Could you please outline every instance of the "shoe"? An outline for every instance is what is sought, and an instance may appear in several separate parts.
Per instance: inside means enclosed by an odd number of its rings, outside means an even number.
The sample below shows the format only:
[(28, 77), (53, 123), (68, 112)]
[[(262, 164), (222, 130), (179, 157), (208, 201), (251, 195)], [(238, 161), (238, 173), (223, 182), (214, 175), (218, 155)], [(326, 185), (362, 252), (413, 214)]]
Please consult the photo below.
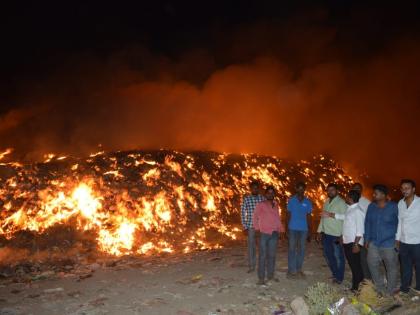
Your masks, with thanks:
[(251, 273), (255, 271), (255, 268), (252, 268), (248, 269), (247, 273)]
[(333, 284), (340, 285), (342, 284), (342, 281), (336, 280), (338, 279), (334, 279), (332, 280)]
[(257, 283), (257, 285), (265, 285), (265, 281), (261, 279), (259, 279)]
[(306, 274), (302, 271), (298, 271), (297, 274), (300, 278), (305, 279), (306, 278)]
[(296, 279), (297, 277), (297, 273), (288, 272), (286, 276), (288, 279)]
[(417, 295), (420, 295), (420, 290), (416, 289), (411, 287), (410, 290), (411, 291)]

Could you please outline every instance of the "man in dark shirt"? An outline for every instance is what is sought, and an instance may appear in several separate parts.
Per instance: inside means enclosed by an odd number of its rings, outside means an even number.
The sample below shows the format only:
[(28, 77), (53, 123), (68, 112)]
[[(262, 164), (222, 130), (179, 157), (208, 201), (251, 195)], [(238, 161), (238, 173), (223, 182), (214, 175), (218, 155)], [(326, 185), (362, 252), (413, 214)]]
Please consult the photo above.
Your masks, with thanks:
[(260, 186), (259, 182), (254, 180), (250, 184), (250, 188), (251, 194), (244, 197), (241, 206), (241, 220), (243, 227), (244, 231), (246, 231), (247, 235), (248, 262), (249, 266), (248, 273), (252, 273), (255, 269), (256, 263), (256, 240), (255, 231), (252, 225), (253, 221), (253, 215), (257, 204), (265, 199), (260, 193)]
[[(373, 194), (374, 200), (369, 206), (367, 212), (365, 222), (365, 245), (368, 250), (368, 255), (367, 259), (372, 278), (378, 292), (382, 294), (386, 294), (393, 295), (396, 291), (397, 287), (398, 267), (398, 256), (395, 247), (395, 240), (398, 224), (398, 208), (396, 203), (388, 200), (388, 188), (383, 185), (375, 185)], [(385, 291), (384, 277), (381, 272), (382, 260), (385, 264), (387, 277), (387, 287)]]

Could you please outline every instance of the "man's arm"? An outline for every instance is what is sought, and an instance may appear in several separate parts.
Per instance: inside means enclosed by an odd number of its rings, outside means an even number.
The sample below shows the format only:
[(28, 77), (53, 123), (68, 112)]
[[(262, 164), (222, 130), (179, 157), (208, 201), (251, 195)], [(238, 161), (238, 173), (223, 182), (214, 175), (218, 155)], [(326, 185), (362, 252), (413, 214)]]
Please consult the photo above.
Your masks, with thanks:
[(285, 229), (281, 219), (281, 213), (280, 208), (278, 208), (279, 218), (279, 233), (284, 233), (285, 231)]
[[(323, 231), (323, 216), (321, 215), (320, 221), (317, 229), (317, 233), (322, 233)], [(322, 213), (326, 212), (325, 207), (326, 203), (325, 202), (322, 209)]]
[(365, 244), (367, 248), (371, 239), (371, 229), (370, 225), (371, 217), (371, 211), (372, 211), (369, 206), (366, 215), (364, 226), (364, 232)]
[(244, 228), (245, 229), (247, 228), (246, 224), (248, 212), (247, 197), (244, 197), (241, 206), (241, 221)]
[(261, 206), (257, 205), (254, 211), (253, 218), (253, 226), (256, 231), (260, 231), (259, 224), (260, 208), (260, 207)]
[(402, 223), (401, 216), (401, 211), (399, 208), (398, 215), (398, 224), (396, 236), (396, 241), (398, 241), (399, 242), (401, 238), (401, 231), (402, 225), (401, 227)]
[(356, 213), (356, 238), (355, 243), (358, 244), (358, 243), (363, 236), (364, 234), (364, 216), (360, 209)]
[(291, 215), (290, 208), (290, 203), (291, 201), (290, 198), (287, 204), (287, 208), (285, 209), (287, 209), (286, 214), (286, 222), (289, 222), (290, 220)]
[(322, 227), (322, 222), (323, 218), (321, 218), (317, 229), (317, 233), (319, 233), (323, 232)]
[(348, 207), (344, 201), (341, 201), (334, 207), (333, 212), (323, 211), (322, 214), (325, 217), (329, 217), (338, 220), (342, 220), (342, 222), (345, 218), (345, 213)]
[(400, 244), (401, 232), (402, 227), (401, 225), (401, 221), (399, 208), (397, 204), (395, 204), (395, 217), (397, 221), (397, 227), (396, 236), (395, 245), (394, 245), (396, 249), (399, 249)]
[(333, 218), (337, 220), (341, 220), (344, 221), (345, 219), (345, 214), (333, 213)]

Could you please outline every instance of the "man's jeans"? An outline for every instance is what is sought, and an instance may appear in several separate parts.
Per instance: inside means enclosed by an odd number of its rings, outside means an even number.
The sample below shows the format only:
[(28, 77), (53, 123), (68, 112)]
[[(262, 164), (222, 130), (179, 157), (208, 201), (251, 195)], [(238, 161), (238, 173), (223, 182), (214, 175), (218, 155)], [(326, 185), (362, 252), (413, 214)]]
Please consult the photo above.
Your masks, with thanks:
[[(392, 295), (394, 291), (397, 287), (398, 271), (399, 270), (398, 263), (398, 256), (394, 248), (384, 248), (375, 246), (373, 243), (369, 243), (368, 254), (367, 258), (370, 272), (377, 291), (382, 294), (387, 293)], [(387, 287), (385, 291), (385, 282), (384, 276), (381, 269), (383, 260), (386, 270), (387, 283)]]
[(294, 273), (302, 271), (302, 267), (304, 259), (305, 253), (305, 247), (307, 235), (307, 231), (289, 230), (289, 238), (288, 261), (288, 273)]
[(247, 233), (248, 237), (247, 238), (247, 243), (248, 259), (248, 263), (249, 269), (250, 269), (254, 270), (256, 265), (256, 243), (255, 230), (252, 228), (248, 228)]
[(258, 276), (260, 280), (264, 280), (266, 273), (269, 280), (274, 277), (277, 249), (279, 234), (278, 232), (274, 232), (270, 234), (261, 233), (260, 237), (259, 248)]
[(339, 241), (339, 237), (326, 234), (323, 234), (322, 240), (324, 253), (329, 267), (332, 273), (332, 275), (337, 281), (342, 282), (344, 278), (345, 266), (345, 261), (344, 256), (343, 249)]
[(363, 271), (364, 279), (370, 280), (372, 279), (368, 265), (367, 259), (367, 255), (368, 251), (367, 250), (363, 245), (360, 250), (360, 256), (362, 269)]
[(410, 244), (400, 243), (400, 247), (399, 254), (400, 252), (401, 270), (401, 291), (407, 293), (409, 290), (412, 283), (413, 271), (413, 265), (416, 270), (416, 285), (415, 289), (420, 291), (420, 244)]
[(354, 243), (349, 243), (343, 245), (345, 256), (347, 260), (351, 270), (352, 274), (352, 290), (357, 290), (359, 289), (359, 285), (363, 280), (364, 278), (363, 271), (361, 263), (361, 252), (355, 253), (353, 253), (353, 249)]

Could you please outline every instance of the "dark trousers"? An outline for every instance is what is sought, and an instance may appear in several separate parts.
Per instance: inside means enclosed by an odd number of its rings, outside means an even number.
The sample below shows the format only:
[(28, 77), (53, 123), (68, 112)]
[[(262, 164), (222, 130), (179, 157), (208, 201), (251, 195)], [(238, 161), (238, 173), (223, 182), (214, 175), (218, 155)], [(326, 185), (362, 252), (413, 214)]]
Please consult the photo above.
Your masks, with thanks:
[(270, 279), (274, 277), (277, 249), (279, 234), (278, 232), (274, 232), (270, 234), (261, 233), (260, 238), (259, 246), (258, 269), (258, 276), (260, 280), (264, 280), (266, 273), (268, 278)]
[(247, 245), (248, 259), (248, 263), (249, 269), (255, 269), (256, 263), (256, 239), (255, 230), (252, 228), (248, 228), (247, 233)]
[(367, 257), (367, 249), (363, 246), (361, 247), (360, 256), (363, 273), (364, 279), (371, 280), (372, 280), (372, 275), (371, 277), (370, 271), (368, 266)]
[(420, 244), (410, 244), (400, 243), (400, 248), (399, 250), (401, 266), (401, 291), (408, 292), (410, 287), (412, 283), (413, 273), (413, 265), (416, 270), (416, 285), (415, 289), (420, 291)]
[(345, 261), (344, 256), (343, 249), (339, 241), (339, 237), (326, 234), (323, 234), (322, 240), (324, 253), (329, 267), (331, 271), (333, 276), (337, 281), (342, 282), (344, 278), (345, 266)]
[(288, 272), (291, 273), (301, 272), (303, 264), (305, 253), (305, 248), (308, 231), (289, 230), (289, 238), (288, 259)]
[(352, 252), (353, 244), (355, 243), (351, 243), (347, 244), (343, 244), (345, 256), (350, 267), (352, 274), (352, 290), (358, 290), (359, 286), (359, 284), (363, 281), (364, 277), (363, 272), (361, 261), (361, 251), (358, 252), (360, 253), (354, 253)]

